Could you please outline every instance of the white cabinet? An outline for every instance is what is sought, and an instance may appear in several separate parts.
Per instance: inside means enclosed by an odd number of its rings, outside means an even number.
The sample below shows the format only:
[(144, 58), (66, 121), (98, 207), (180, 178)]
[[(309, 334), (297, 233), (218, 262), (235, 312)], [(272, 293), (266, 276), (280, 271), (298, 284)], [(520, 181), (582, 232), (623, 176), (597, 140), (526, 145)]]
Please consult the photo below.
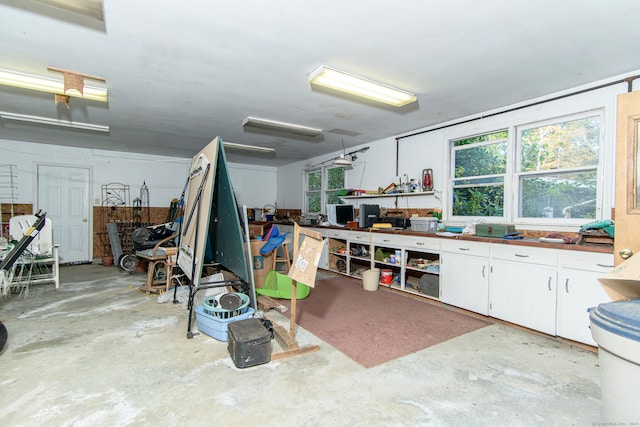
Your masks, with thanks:
[(555, 336), (556, 323), (557, 251), (529, 247), (491, 244), (491, 265), (489, 311), (491, 316)]
[(596, 345), (591, 335), (588, 309), (597, 306), (601, 303), (611, 301), (597, 279), (608, 272), (613, 268), (613, 254), (587, 253), (560, 253), (559, 258), (560, 267), (557, 294), (556, 335), (572, 340), (592, 345)]
[(488, 316), (489, 300), (489, 257), (490, 247), (488, 243), (450, 240), (444, 240), (441, 246), (442, 251), (440, 264), (441, 300), (448, 304)]

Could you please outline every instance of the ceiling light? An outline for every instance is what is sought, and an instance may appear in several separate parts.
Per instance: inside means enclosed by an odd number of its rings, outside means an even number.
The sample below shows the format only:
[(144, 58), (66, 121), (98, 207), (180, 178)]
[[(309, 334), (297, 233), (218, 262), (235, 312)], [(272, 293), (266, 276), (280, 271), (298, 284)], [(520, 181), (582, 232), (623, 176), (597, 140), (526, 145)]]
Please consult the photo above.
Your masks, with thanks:
[(107, 133), (111, 130), (109, 126), (99, 125), (88, 123), (70, 121), (37, 116), (10, 113), (6, 112), (0, 112), (0, 119), (32, 123), (80, 129)]
[(415, 94), (345, 72), (323, 65), (322, 65), (309, 74), (309, 79), (310, 83), (326, 87), (394, 106), (399, 107), (415, 102), (417, 98)]
[[(63, 79), (56, 79), (48, 77), (29, 74), (0, 68), (0, 84), (55, 94), (62, 94), (96, 101), (107, 102), (108, 98), (107, 87), (99, 85), (104, 83), (104, 79), (99, 77), (83, 75), (51, 67), (49, 67), (49, 70), (63, 73)], [(78, 77), (75, 78), (75, 83), (67, 81), (69, 91), (65, 91), (64, 73), (80, 77), (81, 86), (79, 91), (78, 82)], [(85, 78), (90, 79), (95, 81), (96, 85), (88, 85), (83, 83)]]
[(323, 133), (322, 129), (315, 128), (289, 123), (254, 117), (246, 117), (242, 123), (243, 127), (248, 127), (271, 130), (280, 131), (311, 137), (321, 136)]
[(224, 147), (227, 148), (248, 151), (252, 151), (268, 153), (275, 153), (276, 150), (272, 148), (263, 147), (246, 145), (242, 144), (226, 142), (223, 142)]

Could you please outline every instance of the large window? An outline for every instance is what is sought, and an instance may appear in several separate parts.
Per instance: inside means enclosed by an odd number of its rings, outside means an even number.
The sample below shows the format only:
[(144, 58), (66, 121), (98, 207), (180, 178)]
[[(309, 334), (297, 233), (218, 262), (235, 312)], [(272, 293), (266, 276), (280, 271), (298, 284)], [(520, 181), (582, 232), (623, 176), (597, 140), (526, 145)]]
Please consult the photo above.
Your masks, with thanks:
[(326, 168), (317, 169), (306, 172), (305, 184), (305, 212), (310, 213), (326, 213), (325, 204), (338, 204), (342, 203), (340, 196), (346, 187), (345, 170), (343, 167), (324, 167)]
[(466, 220), (470, 217), (484, 217), (500, 221), (527, 223), (577, 224), (585, 219), (596, 219), (599, 202), (597, 179), (601, 154), (602, 112), (585, 113), (455, 140), (451, 142), (451, 219)]
[(587, 115), (589, 116), (567, 118), (559, 121), (518, 128), (518, 165), (516, 174), (519, 191), (519, 201), (518, 218), (578, 218), (595, 219), (597, 203), (597, 174), (600, 155), (601, 121), (600, 115)]

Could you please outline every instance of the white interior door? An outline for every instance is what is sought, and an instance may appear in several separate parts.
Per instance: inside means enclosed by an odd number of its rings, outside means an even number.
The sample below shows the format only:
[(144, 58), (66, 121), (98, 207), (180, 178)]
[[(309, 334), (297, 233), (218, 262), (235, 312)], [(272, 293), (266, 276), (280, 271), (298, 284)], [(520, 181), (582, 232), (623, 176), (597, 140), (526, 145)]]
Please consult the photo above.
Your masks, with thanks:
[(90, 251), (89, 214), (89, 186), (90, 168), (47, 165), (37, 165), (38, 207), (45, 212), (47, 217), (51, 220), (53, 227), (53, 239), (55, 244), (59, 244), (60, 263), (74, 263), (91, 261)]

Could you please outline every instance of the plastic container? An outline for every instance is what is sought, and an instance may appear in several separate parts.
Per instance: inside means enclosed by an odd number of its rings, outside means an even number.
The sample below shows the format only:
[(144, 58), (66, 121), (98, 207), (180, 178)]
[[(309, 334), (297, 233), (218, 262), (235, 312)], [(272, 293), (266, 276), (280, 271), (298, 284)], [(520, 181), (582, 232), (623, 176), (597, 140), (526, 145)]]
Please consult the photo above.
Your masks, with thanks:
[(381, 271), (381, 280), (380, 280), (382, 284), (391, 284), (393, 279), (393, 274), (392, 270), (388, 270), (386, 269)]
[(411, 227), (412, 231), (432, 233), (436, 233), (437, 229), (438, 222), (438, 218), (434, 217), (410, 217)]
[(628, 301), (618, 301), (600, 304), (597, 308), (590, 309), (590, 321), (592, 335), (599, 347), (598, 351), (600, 366), (602, 413), (604, 422), (616, 423), (636, 421), (640, 420), (640, 411), (637, 400), (640, 395), (640, 298)]
[(380, 277), (380, 269), (376, 268), (372, 268), (372, 269), (364, 271), (362, 275), (363, 289), (369, 291), (376, 291), (378, 288)]
[(225, 342), (228, 340), (228, 327), (230, 323), (241, 320), (247, 319), (252, 317), (254, 313), (254, 309), (250, 307), (248, 309), (245, 313), (232, 317), (224, 319), (213, 316), (205, 312), (203, 306), (196, 306), (196, 324), (199, 331), (207, 335), (220, 341)]
[[(256, 293), (274, 298), (287, 299), (291, 299), (292, 295), (292, 279), (286, 275), (273, 270), (272, 270), (266, 274), (262, 288), (256, 288)], [(300, 300), (305, 298), (311, 293), (311, 288), (307, 285), (298, 282), (296, 286), (296, 299)]]

